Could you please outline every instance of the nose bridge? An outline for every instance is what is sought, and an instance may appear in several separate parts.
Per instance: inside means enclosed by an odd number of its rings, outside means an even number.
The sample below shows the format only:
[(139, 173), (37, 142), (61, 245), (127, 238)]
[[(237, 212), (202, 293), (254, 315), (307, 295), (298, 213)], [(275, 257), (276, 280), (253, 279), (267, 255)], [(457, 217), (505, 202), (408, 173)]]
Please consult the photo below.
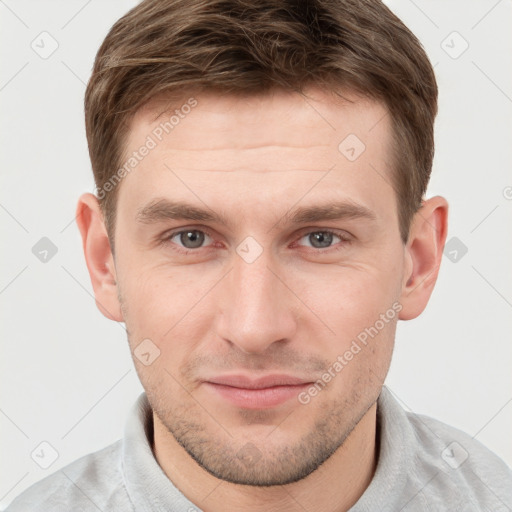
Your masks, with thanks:
[(257, 312), (267, 305), (268, 307), (272, 299), (272, 292), (276, 287), (275, 278), (268, 268), (269, 262), (267, 257), (261, 256), (258, 261), (248, 263), (240, 259), (235, 262), (234, 268), (231, 277), (231, 283), (234, 292), (237, 296), (237, 305), (248, 313)]
[[(272, 267), (272, 258), (269, 251), (263, 250), (259, 256), (254, 260), (236, 254), (234, 258), (232, 270), (227, 277), (224, 288), (223, 300), (220, 306), (222, 311), (221, 336), (236, 345), (245, 352), (259, 353), (264, 351), (274, 342), (289, 339), (295, 330), (295, 324), (290, 297), (286, 295), (286, 290), (268, 267)], [(254, 247), (249, 247), (248, 253), (254, 251)]]

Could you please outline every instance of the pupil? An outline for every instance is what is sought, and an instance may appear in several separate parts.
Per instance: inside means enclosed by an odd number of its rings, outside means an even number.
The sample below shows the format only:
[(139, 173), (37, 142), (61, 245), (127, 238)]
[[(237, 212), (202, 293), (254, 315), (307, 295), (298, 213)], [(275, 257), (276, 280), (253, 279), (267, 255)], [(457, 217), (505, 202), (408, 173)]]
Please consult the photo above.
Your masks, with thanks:
[(318, 232), (310, 235), (310, 241), (312, 246), (316, 248), (321, 248), (328, 247), (332, 242), (332, 234), (325, 232)]
[(201, 246), (204, 241), (204, 234), (199, 231), (188, 231), (181, 234), (180, 238), (181, 243), (187, 248), (196, 248)]

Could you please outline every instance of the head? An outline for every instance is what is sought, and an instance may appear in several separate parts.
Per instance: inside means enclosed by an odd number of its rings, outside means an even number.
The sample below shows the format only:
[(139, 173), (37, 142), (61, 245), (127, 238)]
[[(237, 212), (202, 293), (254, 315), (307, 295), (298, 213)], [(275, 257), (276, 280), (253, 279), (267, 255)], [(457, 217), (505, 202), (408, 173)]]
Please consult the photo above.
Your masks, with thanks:
[[(160, 428), (167, 430), (199, 465), (218, 478), (249, 485), (279, 485), (306, 477), (339, 448), (377, 400), (390, 364), (397, 321), (414, 318), (424, 310), (435, 283), (446, 233), (447, 205), (443, 198), (424, 198), (434, 154), (433, 125), (437, 110), (437, 88), (432, 68), (417, 38), (379, 1), (258, 2), (201, 0), (150, 1), (140, 3), (112, 27), (97, 55), (85, 98), (86, 130), (98, 194), (81, 196), (77, 216), (98, 307), (108, 318), (125, 322), (134, 362)], [(289, 389), (293, 398), (251, 404), (242, 396), (233, 398), (225, 384), (244, 377), (253, 382), (267, 376), (302, 383)]]

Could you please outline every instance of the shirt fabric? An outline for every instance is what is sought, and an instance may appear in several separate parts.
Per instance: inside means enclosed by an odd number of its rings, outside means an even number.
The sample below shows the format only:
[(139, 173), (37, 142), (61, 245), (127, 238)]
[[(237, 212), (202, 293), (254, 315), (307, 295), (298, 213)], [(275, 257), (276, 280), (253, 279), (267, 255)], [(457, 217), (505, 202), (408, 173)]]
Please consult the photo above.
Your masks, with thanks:
[[(374, 476), (370, 484), (350, 512), (443, 512), (512, 512), (512, 471), (503, 461), (477, 441), (461, 431), (429, 417), (405, 411), (385, 385), (377, 401), (377, 424), (378, 458)], [(99, 451), (86, 455), (31, 486), (12, 502), (6, 512), (147, 511), (194, 512), (201, 510), (200, 505), (192, 503), (177, 489), (161, 469), (152, 452), (153, 424), (151, 407), (143, 392), (134, 405), (126, 422), (124, 438)]]

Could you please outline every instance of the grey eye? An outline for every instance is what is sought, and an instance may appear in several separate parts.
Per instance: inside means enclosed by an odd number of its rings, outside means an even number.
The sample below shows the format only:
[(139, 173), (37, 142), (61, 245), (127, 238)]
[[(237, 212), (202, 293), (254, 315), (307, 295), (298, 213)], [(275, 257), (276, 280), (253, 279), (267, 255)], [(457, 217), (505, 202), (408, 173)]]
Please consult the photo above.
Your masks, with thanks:
[(202, 231), (196, 230), (186, 230), (188, 231), (183, 231), (174, 235), (175, 237), (179, 235), (179, 241), (185, 248), (190, 249), (198, 248), (202, 246), (205, 240), (205, 235)]
[(322, 231), (312, 231), (304, 235), (301, 239), (305, 239), (308, 242), (300, 245), (305, 245), (314, 248), (319, 249), (328, 248), (337, 241), (333, 239), (338, 239), (339, 242), (343, 241), (342, 236), (327, 230)]
[(315, 232), (308, 234), (308, 238), (313, 248), (322, 248), (329, 247), (332, 243), (333, 239), (333, 235), (332, 233), (320, 231), (321, 232)]

